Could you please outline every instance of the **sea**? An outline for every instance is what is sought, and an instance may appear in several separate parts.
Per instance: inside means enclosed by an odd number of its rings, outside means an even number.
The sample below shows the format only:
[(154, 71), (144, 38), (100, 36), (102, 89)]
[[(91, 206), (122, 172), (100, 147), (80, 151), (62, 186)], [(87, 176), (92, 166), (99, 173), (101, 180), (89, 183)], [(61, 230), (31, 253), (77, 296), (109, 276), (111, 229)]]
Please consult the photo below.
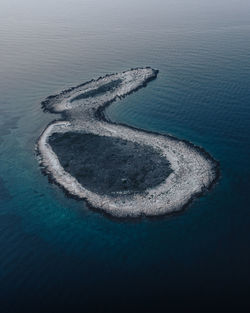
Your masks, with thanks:
[[(1, 0), (0, 8), (0, 313), (19, 312), (155, 312), (250, 312), (250, 307), (250, 128), (250, 0), (125, 0), (42, 0)], [(41, 173), (35, 150), (37, 139), (47, 124), (61, 116), (43, 112), (40, 103), (48, 96), (64, 89), (107, 74), (147, 65), (159, 70), (158, 78), (135, 93), (110, 105), (104, 114), (113, 121), (123, 123), (143, 129), (176, 136), (201, 146), (220, 162), (221, 177), (211, 191), (195, 201), (180, 213), (156, 218), (114, 219), (87, 207), (84, 202), (67, 197), (59, 187), (53, 184)]]

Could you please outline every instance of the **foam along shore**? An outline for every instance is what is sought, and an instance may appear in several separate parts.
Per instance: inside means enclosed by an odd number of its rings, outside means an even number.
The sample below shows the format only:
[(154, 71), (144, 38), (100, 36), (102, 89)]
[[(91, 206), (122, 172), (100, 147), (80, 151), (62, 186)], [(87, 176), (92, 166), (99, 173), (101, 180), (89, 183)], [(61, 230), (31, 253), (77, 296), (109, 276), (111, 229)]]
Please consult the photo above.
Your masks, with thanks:
[[(53, 180), (71, 194), (87, 201), (90, 206), (97, 208), (117, 217), (137, 217), (142, 215), (153, 216), (161, 215), (181, 210), (193, 199), (208, 190), (218, 178), (219, 172), (218, 163), (204, 150), (186, 141), (180, 140), (171, 136), (148, 132), (122, 125), (112, 123), (106, 120), (102, 112), (107, 105), (119, 98), (129, 94), (144, 86), (151, 80), (156, 78), (158, 71), (148, 67), (134, 69), (124, 72), (105, 76), (66, 90), (57, 95), (48, 97), (42, 104), (43, 108), (51, 112), (64, 113), (66, 121), (56, 121), (48, 125), (38, 140), (37, 147), (40, 163)], [(118, 196), (114, 197), (108, 194), (101, 194), (88, 189), (62, 167), (56, 154), (49, 143), (49, 138), (56, 133), (62, 134), (71, 132), (117, 138), (153, 148), (162, 157), (168, 161), (172, 172), (160, 183), (139, 193), (130, 194), (122, 193)]]

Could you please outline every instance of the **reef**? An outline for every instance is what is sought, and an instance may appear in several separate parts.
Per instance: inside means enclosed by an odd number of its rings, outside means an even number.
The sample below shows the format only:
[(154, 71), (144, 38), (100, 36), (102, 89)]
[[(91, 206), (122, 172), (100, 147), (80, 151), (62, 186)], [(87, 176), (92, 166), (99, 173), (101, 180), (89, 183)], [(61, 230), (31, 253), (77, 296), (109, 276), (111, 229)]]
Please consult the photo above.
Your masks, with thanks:
[(194, 199), (210, 189), (219, 177), (219, 164), (202, 148), (198, 147), (187, 141), (178, 139), (172, 136), (149, 132), (109, 121), (105, 117), (104, 108), (112, 102), (146, 86), (148, 82), (156, 78), (159, 71), (147, 67), (132, 69), (121, 73), (111, 74), (65, 90), (56, 95), (50, 96), (42, 102), (42, 106), (45, 111), (62, 114), (63, 119), (55, 121), (48, 125), (39, 138), (37, 144), (37, 149), (41, 166), (51, 179), (63, 188), (71, 195), (84, 200), (92, 207), (102, 210), (116, 217), (137, 217), (142, 215), (156, 216), (179, 211)]

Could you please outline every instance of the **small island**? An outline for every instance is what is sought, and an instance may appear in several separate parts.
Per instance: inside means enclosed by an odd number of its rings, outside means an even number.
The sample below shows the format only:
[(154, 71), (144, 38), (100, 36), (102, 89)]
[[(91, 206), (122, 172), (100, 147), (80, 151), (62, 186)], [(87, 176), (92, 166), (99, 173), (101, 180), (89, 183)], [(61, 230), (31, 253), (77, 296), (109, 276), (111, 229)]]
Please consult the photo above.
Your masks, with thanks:
[(147, 67), (132, 69), (124, 72), (104, 76), (48, 97), (42, 104), (43, 109), (50, 112), (62, 114), (63, 119), (49, 124), (40, 137), (37, 144), (37, 149), (40, 163), (45, 172), (55, 182), (70, 194), (86, 201), (90, 206), (101, 210), (116, 217), (156, 216), (175, 212), (182, 209), (195, 198), (209, 190), (219, 177), (219, 164), (202, 148), (198, 147), (187, 141), (178, 139), (169, 135), (163, 135), (138, 129), (125, 125), (117, 124), (107, 120), (104, 113), (105, 107), (112, 102), (146, 86), (148, 82), (156, 78), (159, 71)]

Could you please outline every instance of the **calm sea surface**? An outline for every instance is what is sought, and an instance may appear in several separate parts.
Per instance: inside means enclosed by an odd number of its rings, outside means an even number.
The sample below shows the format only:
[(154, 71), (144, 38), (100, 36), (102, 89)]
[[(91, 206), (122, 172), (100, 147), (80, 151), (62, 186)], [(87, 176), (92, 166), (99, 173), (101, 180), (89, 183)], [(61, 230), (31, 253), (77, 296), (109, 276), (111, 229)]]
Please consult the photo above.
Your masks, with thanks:
[[(151, 1), (98, 1), (62, 0), (25, 1), (2, 0), (0, 4), (0, 300), (1, 312), (63, 312), (93, 312), (132, 311), (171, 312), (180, 310), (184, 312), (247, 312), (249, 308), (250, 270), (250, 86), (250, 1), (159, 0)], [(90, 210), (82, 202), (67, 198), (59, 188), (48, 183), (48, 179), (41, 174), (34, 150), (36, 141), (44, 127), (57, 116), (43, 113), (39, 103), (49, 95), (107, 73), (122, 71), (136, 66), (150, 66), (160, 70), (159, 77), (145, 88), (110, 106), (105, 112), (112, 120), (163, 133), (169, 133), (204, 147), (216, 159), (220, 161), (222, 174), (220, 181), (210, 193), (194, 202), (186, 211), (176, 216), (132, 221), (113, 220)]]

